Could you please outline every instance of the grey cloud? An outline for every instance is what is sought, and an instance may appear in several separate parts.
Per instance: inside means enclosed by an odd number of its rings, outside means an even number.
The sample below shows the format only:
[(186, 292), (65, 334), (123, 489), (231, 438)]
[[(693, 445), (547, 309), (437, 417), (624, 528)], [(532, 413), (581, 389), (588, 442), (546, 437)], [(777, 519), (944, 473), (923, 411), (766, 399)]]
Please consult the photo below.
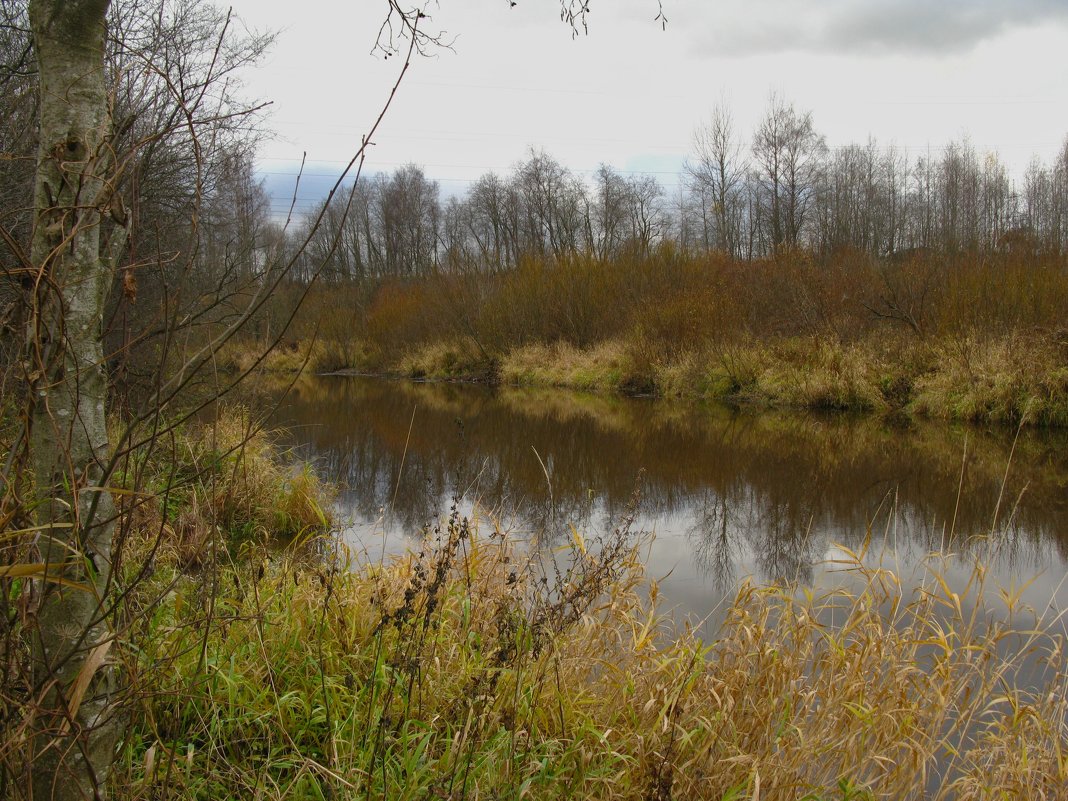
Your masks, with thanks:
[(937, 54), (969, 50), (981, 42), (1016, 28), (1050, 24), (1068, 24), (1068, 0), (807, 0), (749, 0), (749, 2), (707, 4), (711, 34), (703, 38), (702, 49), (711, 54), (734, 55), (753, 55), (776, 51), (914, 53)]

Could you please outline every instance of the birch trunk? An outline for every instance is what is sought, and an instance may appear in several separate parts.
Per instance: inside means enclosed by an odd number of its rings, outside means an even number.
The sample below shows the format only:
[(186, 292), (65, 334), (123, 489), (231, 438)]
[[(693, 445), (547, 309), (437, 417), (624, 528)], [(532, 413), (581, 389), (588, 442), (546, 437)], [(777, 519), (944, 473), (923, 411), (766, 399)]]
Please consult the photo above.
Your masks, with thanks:
[(105, 175), (111, 163), (109, 110), (104, 77), (105, 19), (109, 0), (30, 0), (29, 11), (40, 71), (40, 137), (35, 188), (35, 216), (31, 258), (39, 273), (28, 340), (31, 375), (31, 444), (37, 487), (41, 555), (48, 577), (41, 582), (36, 629), (31, 635), (38, 709), (33, 734), (33, 759), (29, 769), (30, 794), (34, 801), (100, 798), (114, 754), (119, 722), (113, 712), (114, 672), (106, 660), (111, 641), (103, 598), (110, 574), (115, 511), (110, 495), (100, 489), (107, 478), (102, 473), (108, 450), (101, 327), (111, 268), (101, 256), (100, 208), (109, 200)]

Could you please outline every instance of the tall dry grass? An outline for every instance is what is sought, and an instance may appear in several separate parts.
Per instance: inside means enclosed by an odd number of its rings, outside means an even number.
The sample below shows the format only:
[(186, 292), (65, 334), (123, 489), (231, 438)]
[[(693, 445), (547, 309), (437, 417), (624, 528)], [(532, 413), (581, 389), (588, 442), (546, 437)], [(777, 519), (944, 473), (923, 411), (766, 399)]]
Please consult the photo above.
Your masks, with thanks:
[(170, 430), (164, 438), (128, 454), (116, 478), (122, 512), (117, 554), (120, 561), (137, 565), (148, 559), (156, 559), (161, 548), (184, 567), (204, 565), (222, 551), (236, 551), (245, 544), (303, 539), (329, 528), (329, 488), (309, 466), (293, 466), (255, 415), (241, 407), (225, 407), (208, 419), (194, 421)]
[(1017, 590), (987, 587), (982, 563), (975, 563), (966, 587), (948, 587), (947, 565), (933, 559), (919, 589), (909, 589), (891, 571), (865, 566), (863, 556), (840, 550), (841, 583), (819, 592), (781, 586), (741, 586), (714, 638), (704, 642), (659, 607), (659, 588), (644, 577), (631, 513), (612, 536), (594, 543), (574, 529), (566, 547), (534, 552), (493, 528), (488, 534), (455, 512), (425, 532), (417, 551), (381, 564), (351, 561), (329, 540), (310, 550), (249, 549), (195, 568), (165, 556), (129, 600), (143, 622), (142, 647), (124, 652), (135, 712), (113, 788), (125, 798), (361, 798), (844, 799), (1062, 799), (1068, 782), (1068, 677), (1063, 622), (1021, 607)]

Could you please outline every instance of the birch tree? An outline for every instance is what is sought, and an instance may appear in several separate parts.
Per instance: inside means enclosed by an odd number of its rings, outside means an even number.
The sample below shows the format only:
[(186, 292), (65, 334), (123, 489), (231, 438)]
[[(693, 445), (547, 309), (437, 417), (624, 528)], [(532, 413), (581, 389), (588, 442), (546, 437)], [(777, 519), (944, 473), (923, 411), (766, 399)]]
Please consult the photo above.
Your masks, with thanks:
[(101, 212), (121, 205), (106, 177), (113, 166), (110, 119), (104, 72), (105, 19), (110, 0), (30, 0), (29, 15), (39, 67), (40, 92), (39, 129), (30, 266), (35, 272), (28, 344), (30, 419), (29, 442), (36, 484), (40, 561), (36, 630), (31, 634), (36, 715), (32, 729), (31, 798), (65, 799), (101, 798), (120, 726), (113, 701), (114, 679), (106, 658), (112, 642), (103, 610), (103, 597), (110, 574), (115, 512), (110, 495), (103, 488), (102, 466), (108, 458), (101, 326), (111, 275), (109, 258), (102, 253)]
[(691, 189), (701, 205), (701, 215), (705, 233), (705, 246), (737, 257), (739, 250), (741, 208), (747, 165), (735, 137), (733, 120), (729, 109), (722, 103), (714, 108), (710, 122), (696, 130), (693, 138), (694, 158), (686, 163), (684, 169)]
[(772, 253), (795, 248), (802, 244), (802, 235), (813, 207), (826, 147), (823, 137), (816, 132), (810, 112), (798, 113), (792, 106), (773, 94), (764, 118), (757, 130), (753, 142), (754, 175), (759, 191), (757, 202), (767, 250)]

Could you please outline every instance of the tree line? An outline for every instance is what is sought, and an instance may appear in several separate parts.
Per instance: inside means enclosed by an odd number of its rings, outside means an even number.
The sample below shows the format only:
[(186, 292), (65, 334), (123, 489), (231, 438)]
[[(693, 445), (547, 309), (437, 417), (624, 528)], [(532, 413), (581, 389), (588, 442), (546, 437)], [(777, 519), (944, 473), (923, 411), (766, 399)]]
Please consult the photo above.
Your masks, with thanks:
[(305, 252), (303, 275), (325, 266), (323, 276), (339, 280), (426, 275), (434, 270), (492, 272), (512, 269), (525, 258), (551, 259), (580, 254), (609, 260), (669, 243), (689, 253), (717, 252), (746, 261), (801, 250), (820, 256), (851, 251), (877, 258), (900, 258), (919, 251), (985, 254), (999, 251), (1048, 256), (1068, 252), (1068, 141), (1050, 165), (1033, 158), (1019, 184), (996, 153), (981, 153), (966, 139), (914, 157), (896, 144), (881, 145), (874, 139), (831, 149), (809, 113), (775, 95), (750, 140), (741, 139), (728, 109), (720, 105), (698, 130), (678, 188), (670, 192), (652, 175), (626, 174), (604, 163), (590, 176), (579, 175), (542, 150), (533, 149), (506, 175), (484, 173), (463, 196), (443, 197), (439, 186), (416, 163), (374, 176), (352, 189), (349, 208), (335, 202), (325, 209), (327, 219)]

